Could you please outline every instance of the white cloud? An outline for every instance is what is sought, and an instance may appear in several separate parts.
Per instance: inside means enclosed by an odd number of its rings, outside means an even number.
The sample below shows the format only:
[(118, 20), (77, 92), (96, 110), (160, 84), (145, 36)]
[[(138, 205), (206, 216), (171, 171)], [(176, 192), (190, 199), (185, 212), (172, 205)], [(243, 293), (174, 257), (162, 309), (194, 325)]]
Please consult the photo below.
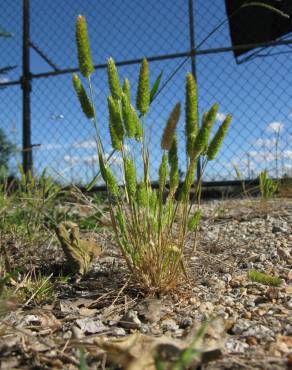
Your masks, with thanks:
[(277, 133), (278, 131), (282, 131), (284, 126), (284, 124), (283, 123), (279, 121), (274, 121), (276, 122), (272, 122), (267, 126), (266, 131), (268, 132), (272, 132)]
[[(264, 161), (267, 162), (271, 162), (276, 160), (276, 153), (270, 152), (255, 151), (251, 151), (250, 153), (249, 151), (249, 155), (255, 162), (260, 163)], [(283, 150), (285, 151), (280, 151), (278, 154), (278, 160), (285, 159), (291, 160), (292, 158), (292, 150)]]
[(288, 164), (285, 164), (284, 166), (284, 170), (291, 170), (292, 169), (292, 165)]
[(260, 138), (256, 140), (255, 145), (255, 146), (259, 147), (270, 148), (274, 147), (276, 145), (276, 141), (275, 137), (274, 139), (264, 139)]
[[(83, 162), (88, 165), (97, 164), (98, 166), (99, 161), (97, 153), (93, 155), (82, 158)], [(109, 162), (110, 165), (119, 165), (123, 164), (123, 161), (120, 155), (116, 154), (113, 154), (110, 159)], [(103, 157), (107, 158), (111, 155), (109, 153), (105, 153)]]
[(60, 120), (64, 119), (64, 115), (62, 114), (53, 114), (49, 117), (53, 120)]
[(60, 149), (64, 147), (63, 145), (55, 143), (46, 143), (48, 144), (43, 144), (38, 148), (41, 150), (49, 150)]
[(5, 77), (1, 77), (0, 80), (0, 84), (3, 83), (9, 82), (11, 80), (9, 78)]
[(70, 163), (68, 164), (73, 165), (79, 162), (80, 161), (80, 157), (68, 155), (65, 155), (63, 158), (65, 162)]
[(76, 148), (80, 148), (87, 149), (96, 148), (96, 142), (93, 140), (86, 140), (84, 141), (73, 143), (72, 147)]
[(225, 120), (226, 116), (227, 115), (221, 112), (218, 112), (216, 116), (216, 118), (218, 121), (223, 122)]
[(292, 150), (284, 150), (282, 154), (283, 158), (288, 159), (292, 159)]
[(92, 165), (98, 163), (98, 155), (94, 155), (86, 157), (83, 160), (84, 163), (88, 165)]

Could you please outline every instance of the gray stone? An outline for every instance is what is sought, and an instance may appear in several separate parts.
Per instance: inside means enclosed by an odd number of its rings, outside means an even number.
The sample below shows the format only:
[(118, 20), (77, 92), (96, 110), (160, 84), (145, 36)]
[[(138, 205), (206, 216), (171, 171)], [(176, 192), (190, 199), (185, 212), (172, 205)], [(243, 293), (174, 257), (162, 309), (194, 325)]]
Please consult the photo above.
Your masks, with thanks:
[(181, 329), (185, 329), (191, 326), (193, 322), (192, 319), (193, 318), (187, 317), (184, 318), (180, 321), (179, 326)]
[(243, 319), (239, 319), (235, 325), (234, 325), (232, 329), (232, 333), (236, 335), (242, 335), (245, 331), (249, 329), (251, 325), (255, 324), (249, 320)]
[(104, 332), (108, 330), (108, 327), (103, 324), (101, 320), (97, 320), (90, 318), (85, 318), (81, 319), (77, 319), (76, 322), (76, 323), (82, 331), (83, 333), (88, 334), (93, 334), (100, 333)]
[(272, 233), (286, 233), (287, 231), (288, 230), (284, 227), (280, 225), (274, 224), (272, 228)]
[(126, 332), (124, 328), (120, 327), (115, 327), (111, 329), (110, 334), (111, 335), (117, 337), (121, 337), (126, 335)]
[(137, 311), (131, 310), (129, 310), (121, 319), (119, 322), (119, 326), (120, 326), (127, 329), (137, 329), (141, 327), (141, 322), (139, 318), (138, 317)]
[(249, 345), (245, 342), (238, 340), (237, 340), (233, 338), (230, 338), (226, 341), (225, 346), (228, 351), (228, 352), (235, 353), (244, 353), (249, 347)]
[(161, 326), (161, 327), (164, 332), (169, 331), (174, 332), (178, 330), (179, 328), (179, 327), (173, 319), (166, 319), (162, 321)]

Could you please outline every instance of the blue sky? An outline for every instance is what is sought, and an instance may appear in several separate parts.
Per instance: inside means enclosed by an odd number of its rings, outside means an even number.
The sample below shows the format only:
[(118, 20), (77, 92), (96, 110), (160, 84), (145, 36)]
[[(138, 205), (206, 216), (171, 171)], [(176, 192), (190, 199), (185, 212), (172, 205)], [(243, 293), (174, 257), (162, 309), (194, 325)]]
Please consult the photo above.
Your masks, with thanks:
[[(286, 54), (260, 58), (238, 65), (231, 52), (197, 56), (196, 60), (200, 115), (215, 101), (219, 102), (220, 111), (216, 127), (228, 112), (232, 113), (234, 119), (228, 136), (217, 160), (211, 163), (206, 173), (206, 179), (234, 179), (233, 162), (239, 166), (244, 176), (256, 174), (266, 166), (273, 175), (275, 171), (275, 130), (280, 128), (279, 165), (283, 171), (288, 171), (292, 163), (291, 132), (292, 114), (292, 54)], [(43, 1), (31, 0), (31, 39), (60, 69), (76, 67), (77, 63), (74, 35), (75, 19), (79, 13), (87, 17), (94, 64), (105, 63), (108, 55), (118, 61), (187, 51), (189, 47), (188, 6), (186, 0), (167, 1), (159, 0), (136, 1), (132, 0), (73, 0), (57, 0)], [(32, 87), (32, 144), (41, 144), (40, 148), (34, 150), (34, 163), (36, 171), (40, 172), (44, 167), (49, 167), (51, 174), (62, 173), (63, 181), (88, 181), (97, 168), (93, 143), (94, 132), (90, 123), (83, 117), (72, 89), (71, 74), (55, 77), (34, 79)], [(161, 134), (169, 112), (177, 101), (184, 103), (184, 76), (192, 68), (189, 60), (153, 104), (151, 112), (147, 118), (148, 135), (151, 134), (150, 151), (153, 159), (152, 172), (155, 180), (161, 153), (159, 147)], [(0, 66), (17, 64), (17, 68), (6, 77), (10, 80), (18, 79), (21, 74), (21, 0), (14, 1), (2, 0), (0, 7), (1, 15), (0, 26), (13, 34), (13, 38), (0, 40), (1, 57)], [(18, 85), (0, 91), (0, 125), (17, 144), (21, 145), (21, 91)], [(196, 45), (226, 17), (223, 0), (212, 1), (208, 0), (196, 0), (194, 10)], [(93, 77), (97, 114), (106, 152), (111, 151), (108, 133), (106, 99), (108, 92), (105, 70), (97, 70)], [(231, 46), (228, 25), (224, 24), (200, 49)], [(181, 59), (150, 63), (151, 83), (162, 70), (164, 81), (180, 63)], [(139, 65), (119, 67), (120, 78), (129, 77), (132, 87), (132, 95), (134, 99)], [(31, 50), (31, 71), (36, 74), (53, 70), (35, 52)], [(182, 115), (179, 125), (180, 162), (183, 169), (184, 163), (184, 124)], [(287, 45), (272, 49), (270, 53), (291, 51)]]

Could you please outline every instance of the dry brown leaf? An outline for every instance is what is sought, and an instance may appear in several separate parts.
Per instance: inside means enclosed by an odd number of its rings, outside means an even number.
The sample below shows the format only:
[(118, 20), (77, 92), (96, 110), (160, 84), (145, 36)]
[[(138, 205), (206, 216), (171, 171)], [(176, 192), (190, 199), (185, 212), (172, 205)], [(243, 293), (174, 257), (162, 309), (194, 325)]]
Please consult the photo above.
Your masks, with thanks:
[[(122, 339), (112, 339), (105, 337), (95, 338), (95, 342), (101, 349), (105, 351), (110, 362), (121, 365), (126, 370), (155, 370), (154, 357), (157, 352), (162, 360), (176, 360), (179, 356), (181, 352), (189, 347), (193, 339), (193, 335), (186, 340), (180, 340), (174, 339), (164, 336), (158, 338), (136, 333)], [(221, 348), (224, 342), (224, 338), (223, 334), (224, 328), (223, 324), (219, 319), (209, 325), (204, 341), (198, 341), (197, 348), (202, 351), (202, 356), (206, 362), (221, 355)]]
[(270, 347), (270, 352), (275, 356), (276, 356), (280, 357), (284, 355), (291, 354), (292, 352), (292, 337), (290, 336), (286, 336), (278, 335), (276, 338), (276, 342), (273, 342)]

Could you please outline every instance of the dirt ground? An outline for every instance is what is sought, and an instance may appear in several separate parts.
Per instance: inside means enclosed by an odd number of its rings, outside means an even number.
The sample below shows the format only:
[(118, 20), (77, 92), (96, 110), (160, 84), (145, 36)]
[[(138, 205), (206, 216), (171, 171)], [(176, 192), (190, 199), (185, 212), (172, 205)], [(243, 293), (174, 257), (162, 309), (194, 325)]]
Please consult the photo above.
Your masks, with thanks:
[[(103, 246), (102, 256), (93, 263), (89, 273), (79, 281), (57, 278), (64, 266), (64, 256), (55, 237), (46, 244), (38, 245), (36, 249), (28, 245), (26, 249), (15, 240), (9, 240), (8, 258), (12, 264), (27, 264), (54, 280), (54, 292), (50, 298), (38, 304), (33, 298), (20, 305), (13, 297), (1, 302), (0, 341), (0, 369), (142, 369), (137, 360), (148, 351), (160, 337), (165, 342), (158, 352), (166, 361), (178, 355), (182, 345), (189, 342), (202, 322), (208, 318), (209, 324), (204, 341), (198, 345), (203, 353), (203, 358), (192, 365), (192, 369), (218, 370), (229, 369), (258, 369), (269, 370), (292, 369), (292, 200), (280, 199), (271, 201), (264, 205), (258, 200), (236, 200), (214, 201), (203, 203), (203, 216), (197, 245), (189, 238), (186, 250), (186, 258), (189, 281), (184, 283), (175, 291), (161, 296), (150, 296), (140, 290), (138, 285), (131, 281), (124, 263), (114, 246), (107, 230), (103, 229), (96, 234), (96, 238)], [(280, 277), (283, 283), (277, 287), (253, 282), (246, 276), (249, 270), (256, 270)], [(130, 346), (129, 338), (136, 338)]]

